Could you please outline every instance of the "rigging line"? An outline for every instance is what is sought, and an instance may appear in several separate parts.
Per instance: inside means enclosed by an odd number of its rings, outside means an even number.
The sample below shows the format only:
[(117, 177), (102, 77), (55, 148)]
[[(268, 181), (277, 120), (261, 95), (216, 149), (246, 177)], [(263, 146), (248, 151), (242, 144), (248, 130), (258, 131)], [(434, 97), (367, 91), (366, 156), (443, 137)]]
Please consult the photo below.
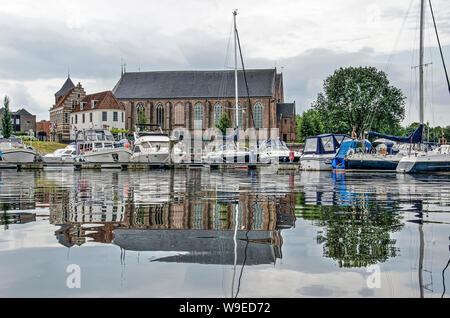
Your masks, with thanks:
[(443, 292), (441, 296), (441, 298), (443, 298), (446, 290), (445, 281), (445, 271), (449, 265), (450, 263), (450, 259), (449, 259), (446, 266), (445, 267), (442, 272), (443, 284)]
[(429, 0), (429, 3), (433, 21), (435, 31), (440, 52), (442, 62), (444, 69), (445, 75), (446, 77), (449, 94), (450, 94), (450, 84), (446, 67), (442, 50), (438, 33), (436, 24), (433, 10), (431, 2), (431, 0)]

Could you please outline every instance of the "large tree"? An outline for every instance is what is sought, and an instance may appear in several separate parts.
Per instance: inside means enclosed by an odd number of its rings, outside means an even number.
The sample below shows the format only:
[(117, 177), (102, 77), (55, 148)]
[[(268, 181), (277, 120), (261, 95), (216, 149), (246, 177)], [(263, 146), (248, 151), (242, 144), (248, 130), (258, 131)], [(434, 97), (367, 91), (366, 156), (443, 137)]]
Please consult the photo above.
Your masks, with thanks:
[(402, 91), (390, 84), (386, 74), (373, 67), (348, 67), (336, 70), (334, 74), (325, 79), (323, 89), (323, 93), (319, 93), (317, 99), (313, 104), (313, 109), (317, 111), (324, 125), (326, 132), (335, 133), (351, 133), (353, 128), (359, 137), (365, 131), (375, 131), (383, 133), (396, 134), (401, 129), (400, 122), (405, 118), (405, 97)]
[(4, 109), (2, 119), (2, 134), (4, 138), (9, 138), (13, 132), (13, 129), (11, 115), (9, 108), (9, 97), (5, 95), (4, 100)]
[(324, 133), (324, 126), (319, 116), (318, 112), (313, 109), (309, 109), (309, 110), (305, 112), (301, 115), (297, 115), (296, 118), (298, 138), (298, 142), (305, 142), (306, 137), (318, 135)]
[(231, 121), (227, 114), (228, 113), (223, 113), (219, 119), (218, 123), (215, 126), (216, 128), (220, 130), (223, 135), (227, 134), (226, 133), (227, 128), (230, 128), (231, 126)]

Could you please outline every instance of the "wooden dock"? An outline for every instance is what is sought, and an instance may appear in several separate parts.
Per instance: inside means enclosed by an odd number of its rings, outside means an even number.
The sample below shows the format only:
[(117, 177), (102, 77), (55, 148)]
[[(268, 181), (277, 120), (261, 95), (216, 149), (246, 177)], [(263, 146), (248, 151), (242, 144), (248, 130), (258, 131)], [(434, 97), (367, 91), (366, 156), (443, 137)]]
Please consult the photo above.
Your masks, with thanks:
[(143, 163), (125, 162), (109, 163), (67, 162), (54, 163), (36, 162), (24, 163), (4, 162), (0, 162), (0, 169), (31, 170), (59, 170), (72, 169), (76, 170), (93, 169), (109, 169), (132, 170), (172, 169), (186, 169), (205, 168), (213, 170), (234, 170), (238, 169), (247, 170), (258, 170), (262, 168), (272, 168), (278, 170), (299, 170), (299, 163), (281, 163), (278, 165), (272, 165), (265, 163), (219, 163), (215, 164), (191, 163)]

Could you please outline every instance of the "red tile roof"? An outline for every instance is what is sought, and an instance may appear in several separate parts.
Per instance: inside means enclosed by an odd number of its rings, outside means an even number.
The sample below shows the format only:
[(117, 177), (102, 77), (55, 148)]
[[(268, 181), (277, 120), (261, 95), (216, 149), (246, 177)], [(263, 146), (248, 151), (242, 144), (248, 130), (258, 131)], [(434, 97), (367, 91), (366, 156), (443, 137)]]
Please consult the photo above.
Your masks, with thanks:
[[(112, 109), (125, 110), (125, 107), (121, 105), (112, 92), (113, 91), (106, 91), (88, 95), (72, 110), (72, 113), (80, 112), (95, 109)], [(98, 101), (96, 105), (92, 109), (92, 101)], [(83, 108), (81, 111), (81, 103), (86, 103)]]

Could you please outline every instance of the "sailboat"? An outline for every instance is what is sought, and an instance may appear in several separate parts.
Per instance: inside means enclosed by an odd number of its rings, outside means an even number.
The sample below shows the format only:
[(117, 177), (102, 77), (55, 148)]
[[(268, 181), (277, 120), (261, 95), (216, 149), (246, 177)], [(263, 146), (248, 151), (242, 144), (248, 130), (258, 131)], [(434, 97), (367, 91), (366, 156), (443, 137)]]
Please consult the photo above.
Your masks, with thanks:
[[(209, 150), (207, 154), (202, 159), (206, 164), (215, 163), (238, 163), (248, 162), (250, 158), (250, 154), (248, 148), (241, 148), (239, 144), (239, 109), (238, 86), (237, 51), (239, 38), (238, 37), (236, 22), (237, 10), (233, 10), (234, 34), (234, 66), (235, 88), (235, 107), (234, 122), (235, 132), (233, 136), (217, 136), (219, 140), (223, 140), (227, 144), (218, 145)], [(245, 78), (245, 69), (244, 71), (244, 80)], [(230, 141), (232, 138), (235, 142)], [(242, 60), (242, 54), (241, 56), (241, 62)]]
[[(406, 173), (442, 172), (450, 172), (450, 153), (445, 149), (447, 149), (446, 145), (441, 145), (438, 149), (430, 152), (423, 152), (415, 154), (409, 154), (401, 159), (396, 169), (397, 172)], [(425, 1), (421, 0), (420, 29), (419, 78), (419, 93), (420, 115), (420, 124), (424, 125), (424, 89), (423, 68), (424, 64), (423, 60), (424, 54), (424, 30), (425, 8)], [(450, 94), (450, 85), (440, 43), (431, 2), (431, 0), (429, 0), (429, 3), (432, 16), (437, 39), (440, 51), (448, 86), (449, 92)]]

